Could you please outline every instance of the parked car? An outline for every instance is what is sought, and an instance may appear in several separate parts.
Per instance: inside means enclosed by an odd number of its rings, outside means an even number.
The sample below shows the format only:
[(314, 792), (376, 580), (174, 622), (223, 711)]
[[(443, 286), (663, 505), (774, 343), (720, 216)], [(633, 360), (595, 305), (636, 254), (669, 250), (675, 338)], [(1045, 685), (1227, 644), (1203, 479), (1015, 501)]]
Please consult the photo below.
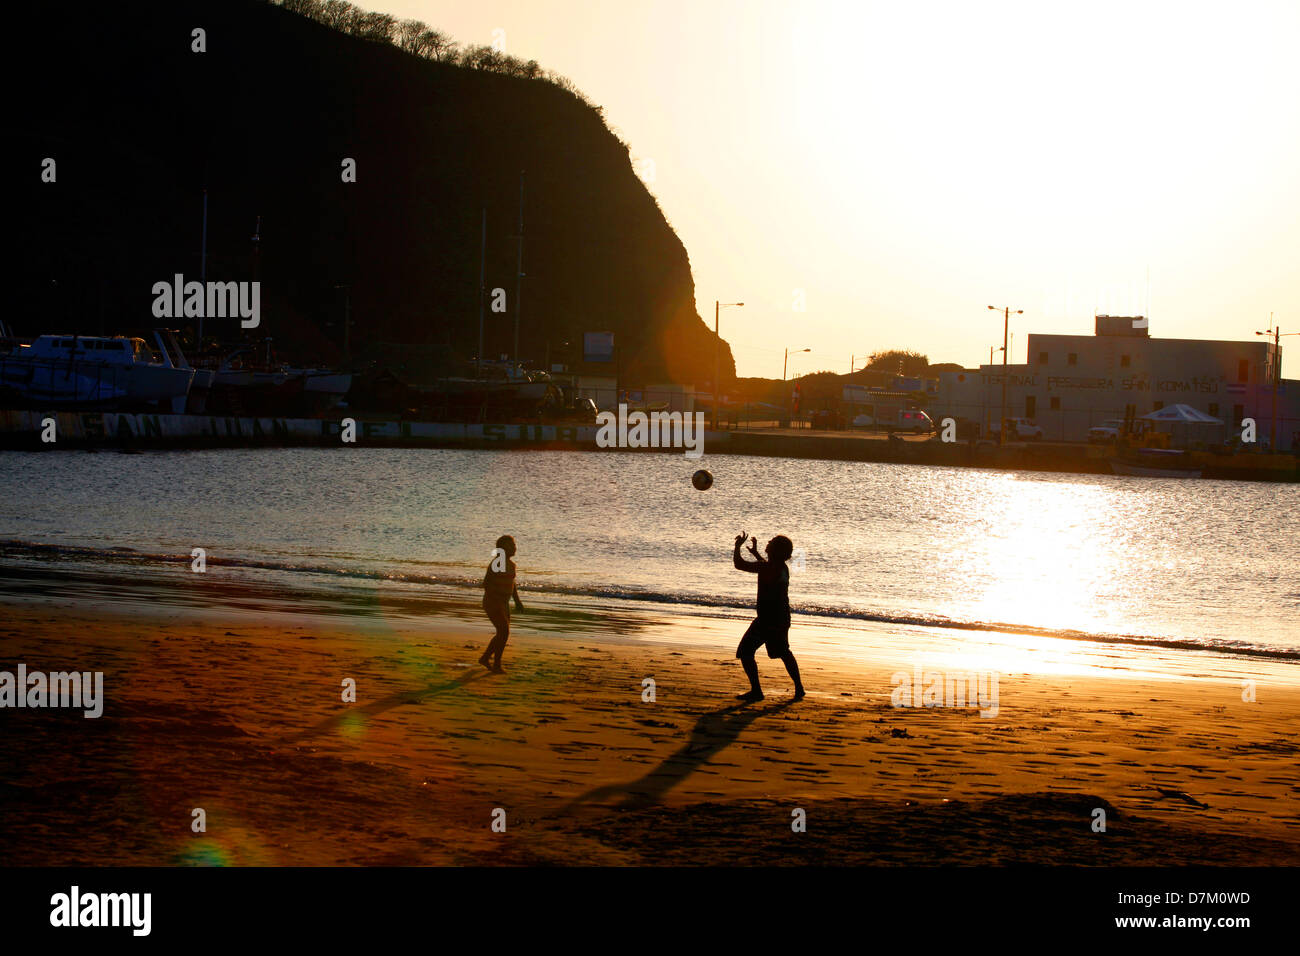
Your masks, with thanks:
[[(1009, 437), (1014, 439), (1030, 441), (1043, 439), (1043, 429), (1031, 419), (1025, 418), (1008, 418), (1009, 426)], [(990, 434), (997, 435), (1001, 431), (999, 422), (992, 422), (990, 426)]]
[(1097, 426), (1091, 427), (1088, 432), (1088, 443), (1103, 443), (1116, 441), (1122, 432), (1124, 424), (1123, 420), (1108, 420)]
[(928, 433), (934, 431), (935, 425), (926, 412), (913, 409), (900, 411), (898, 417), (898, 423), (892, 426), (892, 430), (919, 433)]
[[(890, 433), (899, 432), (928, 433), (935, 430), (935, 425), (926, 412), (915, 409), (894, 409), (880, 409), (876, 414), (859, 414), (851, 422), (852, 428), (865, 429), (884, 429)], [(881, 415), (882, 410), (888, 415)]]

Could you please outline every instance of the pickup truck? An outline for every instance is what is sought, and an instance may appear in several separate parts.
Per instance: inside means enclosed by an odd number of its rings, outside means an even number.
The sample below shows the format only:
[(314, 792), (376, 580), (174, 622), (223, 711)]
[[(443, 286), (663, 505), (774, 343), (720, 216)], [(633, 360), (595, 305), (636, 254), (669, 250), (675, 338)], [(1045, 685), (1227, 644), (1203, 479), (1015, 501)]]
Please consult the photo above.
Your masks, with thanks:
[(1124, 424), (1123, 420), (1108, 420), (1097, 426), (1091, 427), (1088, 432), (1088, 443), (1103, 443), (1116, 441), (1123, 429)]

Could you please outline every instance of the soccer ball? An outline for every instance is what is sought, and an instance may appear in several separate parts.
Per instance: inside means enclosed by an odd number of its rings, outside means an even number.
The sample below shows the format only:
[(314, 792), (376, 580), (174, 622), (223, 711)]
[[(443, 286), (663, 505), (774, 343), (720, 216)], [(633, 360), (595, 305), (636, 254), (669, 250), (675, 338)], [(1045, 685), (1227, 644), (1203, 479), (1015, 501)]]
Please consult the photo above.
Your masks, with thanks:
[(701, 491), (706, 491), (710, 489), (714, 480), (712, 474), (703, 468), (694, 473), (692, 477), (692, 483), (695, 489)]

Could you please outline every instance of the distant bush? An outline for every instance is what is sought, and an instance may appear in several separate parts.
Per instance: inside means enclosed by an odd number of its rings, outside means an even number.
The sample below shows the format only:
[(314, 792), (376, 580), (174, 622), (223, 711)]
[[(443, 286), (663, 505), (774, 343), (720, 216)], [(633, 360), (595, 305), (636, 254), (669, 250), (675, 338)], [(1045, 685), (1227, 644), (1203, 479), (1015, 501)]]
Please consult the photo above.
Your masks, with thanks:
[(541, 80), (564, 90), (589, 107), (601, 112), (568, 78), (544, 69), (534, 60), (525, 61), (501, 52), (488, 44), (462, 47), (448, 35), (417, 20), (400, 20), (389, 14), (367, 12), (344, 0), (271, 0), (285, 9), (311, 19), (337, 31), (368, 40), (389, 43), (408, 53), (441, 63), (519, 78)]

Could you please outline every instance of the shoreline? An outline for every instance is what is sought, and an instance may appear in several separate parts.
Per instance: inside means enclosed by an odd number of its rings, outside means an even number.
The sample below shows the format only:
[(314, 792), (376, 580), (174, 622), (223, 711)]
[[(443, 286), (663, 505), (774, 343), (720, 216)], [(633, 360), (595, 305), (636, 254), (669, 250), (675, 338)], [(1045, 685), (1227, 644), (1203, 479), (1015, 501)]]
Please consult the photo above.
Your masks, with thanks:
[[(350, 618), (383, 616), (416, 627), (427, 619), (473, 621), (481, 619), (479, 582), (446, 577), (416, 580), (327, 569), (282, 568), (264, 563), (209, 559), (209, 570), (199, 579), (189, 571), (190, 556), (126, 552), (98, 552), (93, 548), (0, 541), (0, 604), (39, 601), (51, 591), (73, 601), (98, 600), (107, 614), (115, 604), (149, 617), (159, 607), (201, 615), (206, 608), (236, 606), (329, 619), (340, 614)], [(794, 627), (826, 648), (841, 647), (832, 656), (854, 656), (863, 642), (885, 634), (942, 646), (1019, 646), (1055, 649), (1084, 661), (1127, 654), (1134, 660), (1193, 661), (1221, 658), (1242, 669), (1294, 668), (1300, 680), (1300, 648), (1210, 644), (1173, 636), (1095, 633), (986, 621), (940, 620), (913, 613), (833, 612), (793, 608)], [(549, 633), (568, 628), (609, 638), (609, 630), (636, 640), (679, 641), (680, 632), (713, 633), (745, 628), (753, 616), (752, 601), (663, 600), (660, 596), (574, 590), (532, 582), (527, 586), (529, 613), (515, 624)], [(17, 565), (3, 562), (6, 545), (28, 553), (29, 560)], [(54, 565), (50, 556), (99, 558), (89, 565)]]
[[(682, 453), (678, 448), (599, 448), (596, 441), (599, 426), (579, 424), (507, 423), (469, 424), (421, 422), (361, 415), (356, 420), (356, 442), (343, 444), (339, 420), (352, 414), (342, 409), (338, 420), (100, 412), (44, 412), (0, 410), (0, 450), (34, 451), (115, 449), (126, 451), (261, 447), (369, 447), (480, 450), (523, 450), (653, 454)], [(1000, 447), (989, 441), (945, 442), (895, 436), (895, 441), (860, 433), (780, 430), (774, 433), (733, 429), (703, 432), (698, 453), (687, 460), (701, 462), (704, 448), (708, 454), (957, 467), (1010, 471), (1111, 475), (1112, 470), (1101, 446), (1074, 443), (1016, 442)], [(1300, 482), (1300, 462), (1294, 454), (1240, 454), (1231, 456), (1192, 452), (1205, 480)], [(45, 416), (54, 418), (56, 441), (42, 441)]]
[[(98, 606), (54, 595), (4, 603), (0, 668), (103, 671), (106, 710), (99, 720), (60, 710), (1, 710), (0, 758), (6, 767), (0, 833), (14, 863), (57, 865), (645, 864), (798, 863), (935, 865), (1027, 862), (1092, 865), (1296, 864), (1300, 857), (1292, 731), (1300, 711), (1295, 665), (1226, 660), (1220, 655), (1138, 656), (1125, 649), (1078, 650), (1008, 639), (979, 647), (955, 645), (950, 637), (881, 627), (850, 657), (834, 651), (837, 634), (798, 626), (792, 638), (811, 696), (795, 705), (780, 663), (758, 656), (767, 701), (742, 707), (733, 699), (745, 683), (733, 655), (742, 621), (673, 621), (623, 637), (602, 616), (536, 626), (517, 614), (501, 677), (473, 664), (491, 629), (469, 606), (422, 621), (382, 612), (323, 615), (264, 607)], [(997, 713), (987, 719), (969, 707), (893, 707), (891, 676), (918, 666), (951, 674), (983, 668), (1001, 673)], [(807, 812), (807, 833), (791, 832), (792, 807)], [(190, 832), (195, 807), (206, 813), (207, 833)], [(340, 700), (344, 678), (356, 680), (356, 703)], [(506, 833), (490, 829), (497, 808), (506, 812)], [(1091, 829), (1098, 808), (1109, 820), (1105, 834)], [(1254, 703), (1241, 700), (1246, 679), (1256, 681)], [(655, 680), (655, 701), (644, 701), (646, 677)]]

